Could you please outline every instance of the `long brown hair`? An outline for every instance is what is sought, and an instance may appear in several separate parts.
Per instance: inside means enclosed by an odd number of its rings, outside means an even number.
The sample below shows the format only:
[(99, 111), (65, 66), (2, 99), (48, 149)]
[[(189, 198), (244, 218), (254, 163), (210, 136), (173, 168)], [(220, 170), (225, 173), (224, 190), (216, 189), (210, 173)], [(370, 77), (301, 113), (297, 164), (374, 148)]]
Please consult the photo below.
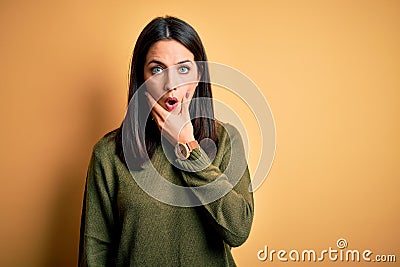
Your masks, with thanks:
[[(166, 17), (158, 17), (152, 20), (143, 30), (139, 36), (135, 45), (131, 61), (129, 90), (128, 99), (128, 105), (133, 105), (133, 108), (129, 108), (122, 125), (117, 129), (116, 140), (116, 145), (117, 153), (123, 162), (125, 161), (123, 148), (127, 148), (135, 160), (135, 169), (140, 169), (143, 163), (152, 157), (156, 148), (161, 143), (160, 132), (155, 122), (148, 117), (143, 117), (149, 114), (149, 107), (143, 94), (139, 88), (144, 82), (144, 65), (147, 53), (152, 44), (161, 40), (174, 40), (179, 42), (194, 54), (194, 60), (200, 62), (206, 62), (207, 58), (204, 47), (198, 34), (190, 25), (182, 20), (175, 17), (168, 16)], [(194, 93), (193, 98), (201, 98), (201, 101), (192, 101), (190, 105), (189, 109), (194, 130), (194, 136), (199, 142), (205, 138), (209, 138), (217, 144), (217, 137), (211, 88), (209, 72), (206, 64), (201, 64), (200, 68), (202, 77)], [(124, 124), (127, 131), (129, 143), (122, 139), (122, 129)], [(138, 92), (137, 97), (133, 95)]]

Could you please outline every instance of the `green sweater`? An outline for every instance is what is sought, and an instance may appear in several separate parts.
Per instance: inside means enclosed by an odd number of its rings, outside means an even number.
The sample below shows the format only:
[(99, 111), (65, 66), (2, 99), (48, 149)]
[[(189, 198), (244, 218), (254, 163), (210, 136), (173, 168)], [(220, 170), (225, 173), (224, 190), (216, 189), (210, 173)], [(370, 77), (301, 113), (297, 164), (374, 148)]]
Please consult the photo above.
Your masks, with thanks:
[[(143, 170), (130, 173), (127, 167), (116, 154), (115, 133), (108, 134), (95, 145), (88, 170), (82, 216), (79, 256), (79, 266), (236, 266), (230, 250), (244, 243), (249, 234), (253, 218), (253, 195), (249, 192), (250, 178), (240, 135), (234, 127), (228, 124), (219, 124), (218, 129), (218, 147), (215, 158), (211, 161), (202, 149), (194, 149), (187, 160), (176, 160), (178, 165), (191, 169), (191, 164), (200, 163), (207, 167), (198, 172), (185, 171), (172, 165), (168, 160), (160, 146), (156, 150), (150, 162), (145, 163)], [(167, 180), (177, 185), (194, 187), (201, 186), (218, 179), (214, 187), (222, 189), (231, 188), (226, 195), (208, 204), (195, 207), (180, 207), (166, 204), (155, 199), (142, 190), (131, 176), (133, 175), (144, 176), (149, 175), (148, 164), (153, 164), (154, 168)], [(245, 171), (235, 186), (230, 178), (244, 171), (239, 169), (245, 163)], [(202, 194), (198, 192), (194, 194), (201, 200)]]

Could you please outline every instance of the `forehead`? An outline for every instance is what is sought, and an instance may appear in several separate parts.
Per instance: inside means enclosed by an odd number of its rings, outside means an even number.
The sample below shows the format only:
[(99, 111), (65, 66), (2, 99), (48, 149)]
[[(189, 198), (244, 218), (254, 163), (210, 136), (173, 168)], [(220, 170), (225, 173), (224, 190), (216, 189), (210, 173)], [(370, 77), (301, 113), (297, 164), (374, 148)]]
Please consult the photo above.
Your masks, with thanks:
[(162, 40), (156, 42), (150, 47), (146, 56), (146, 62), (153, 60), (157, 60), (162, 62), (168, 65), (173, 65), (179, 62), (186, 60), (194, 60), (194, 55), (183, 45), (177, 41), (173, 40)]

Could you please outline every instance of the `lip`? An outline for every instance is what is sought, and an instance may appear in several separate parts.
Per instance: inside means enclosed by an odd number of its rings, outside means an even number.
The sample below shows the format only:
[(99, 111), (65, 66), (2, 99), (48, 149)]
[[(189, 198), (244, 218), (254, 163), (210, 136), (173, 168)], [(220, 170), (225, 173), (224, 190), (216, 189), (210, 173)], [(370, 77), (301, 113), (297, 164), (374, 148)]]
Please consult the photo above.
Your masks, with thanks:
[(175, 97), (168, 97), (165, 101), (165, 105), (167, 110), (170, 111), (174, 110), (178, 105), (179, 103), (177, 98)]

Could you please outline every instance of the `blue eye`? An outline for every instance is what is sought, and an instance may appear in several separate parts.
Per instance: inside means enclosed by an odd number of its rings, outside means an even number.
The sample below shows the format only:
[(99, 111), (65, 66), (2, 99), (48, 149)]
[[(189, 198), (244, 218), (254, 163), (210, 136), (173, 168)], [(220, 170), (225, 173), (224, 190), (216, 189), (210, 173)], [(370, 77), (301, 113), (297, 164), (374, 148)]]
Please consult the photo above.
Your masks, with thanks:
[(162, 72), (163, 70), (161, 67), (157, 66), (152, 68), (151, 67), (151, 72), (154, 74), (158, 74)]
[(183, 74), (188, 73), (190, 69), (188, 67), (184, 66), (180, 66), (178, 69), (179, 72)]

